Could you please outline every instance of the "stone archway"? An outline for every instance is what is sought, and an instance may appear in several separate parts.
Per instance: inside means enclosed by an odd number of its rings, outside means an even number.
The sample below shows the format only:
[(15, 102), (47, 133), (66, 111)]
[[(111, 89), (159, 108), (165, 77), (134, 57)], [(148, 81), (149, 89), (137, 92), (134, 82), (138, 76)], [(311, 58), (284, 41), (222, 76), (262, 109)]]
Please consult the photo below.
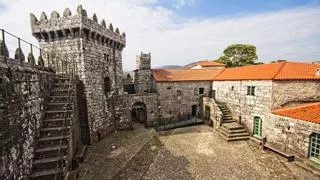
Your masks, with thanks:
[(137, 102), (132, 105), (131, 118), (132, 116), (132, 122), (137, 122), (146, 124), (147, 120), (147, 108), (145, 104), (146, 103), (141, 102)]

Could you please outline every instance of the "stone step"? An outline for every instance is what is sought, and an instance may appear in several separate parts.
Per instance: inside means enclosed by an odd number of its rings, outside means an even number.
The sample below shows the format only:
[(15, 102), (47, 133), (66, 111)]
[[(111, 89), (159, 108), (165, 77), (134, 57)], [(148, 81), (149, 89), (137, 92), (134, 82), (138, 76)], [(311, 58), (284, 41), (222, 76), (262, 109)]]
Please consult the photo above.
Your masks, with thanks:
[[(59, 155), (61, 153), (61, 154), (66, 155), (67, 151), (67, 147), (69, 146), (65, 145), (63, 145), (62, 144), (61, 149), (60, 148), (60, 145), (56, 146), (50, 146), (42, 148), (39, 148), (35, 150), (35, 156), (34, 156), (36, 159), (45, 158), (55, 157)], [(60, 153), (59, 152), (59, 148), (60, 150)]]
[(238, 124), (234, 122), (235, 123), (226, 123), (222, 125), (224, 127), (229, 130), (233, 130), (244, 129), (244, 127), (243, 126)]
[(51, 146), (59, 146), (62, 140), (62, 145), (67, 145), (68, 143), (69, 135), (63, 136), (59, 135), (61, 136), (44, 137), (39, 138), (37, 142), (39, 148), (45, 148)]
[(43, 137), (49, 137), (58, 136), (63, 134), (64, 135), (68, 135), (69, 133), (69, 128), (71, 127), (66, 126), (68, 127), (53, 127), (41, 128), (40, 131), (40, 136)]
[(62, 88), (58, 89), (59, 88), (52, 90), (51, 91), (51, 95), (56, 96), (61, 95), (65, 95), (65, 96), (70, 94), (71, 95), (72, 95), (76, 92), (72, 89), (67, 90), (69, 89), (60, 89)]
[[(65, 125), (63, 124), (65, 119), (63, 118), (56, 118), (54, 119), (47, 119), (43, 120), (42, 127), (46, 128), (47, 127), (61, 127)], [(69, 126), (71, 125), (72, 118), (66, 118), (66, 125)]]
[(250, 136), (242, 136), (240, 137), (233, 137), (227, 138), (225, 139), (229, 142), (230, 141), (236, 141), (245, 140), (249, 140), (250, 138)]
[(219, 128), (229, 134), (238, 133), (243, 133), (247, 131), (243, 128), (243, 129), (229, 130), (223, 127), (221, 127)]
[(51, 103), (47, 103), (47, 108), (45, 109), (50, 110), (63, 110), (67, 109), (72, 110), (74, 106), (72, 103), (64, 102), (49, 102)]
[(236, 121), (232, 119), (226, 120), (223, 119), (222, 124), (227, 123), (232, 123), (236, 122)]
[(226, 120), (232, 120), (233, 119), (232, 116), (223, 116), (223, 118), (221, 119)]
[[(37, 171), (32, 173), (31, 175), (31, 179), (34, 180), (55, 180), (55, 179), (57, 180), (62, 179), (62, 175), (58, 175), (60, 174), (60, 170), (55, 168), (53, 169), (41, 171)], [(55, 175), (59, 176), (59, 178), (55, 178)]]
[(74, 111), (69, 109), (67, 110), (63, 109), (61, 110), (46, 110), (45, 112), (46, 114), (50, 114), (65, 113), (70, 113)]
[(47, 158), (35, 159), (33, 163), (33, 171), (40, 171), (54, 169), (56, 168), (59, 169), (65, 164), (64, 161), (66, 160), (67, 156), (63, 155), (62, 157), (60, 156), (53, 157)]

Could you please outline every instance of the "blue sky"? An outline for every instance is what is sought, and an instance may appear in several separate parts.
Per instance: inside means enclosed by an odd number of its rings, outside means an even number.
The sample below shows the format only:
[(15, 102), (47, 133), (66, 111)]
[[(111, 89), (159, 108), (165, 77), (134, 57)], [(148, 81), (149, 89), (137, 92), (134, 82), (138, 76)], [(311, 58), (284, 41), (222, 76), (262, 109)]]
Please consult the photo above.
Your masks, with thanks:
[[(29, 13), (34, 13), (38, 20), (43, 10), (49, 18), (53, 9), (61, 14), (67, 6), (75, 15), (77, 5), (82, 4), (87, 11), (90, 18), (96, 12), (99, 22), (104, 18), (108, 24), (112, 21), (113, 27), (119, 27), (121, 32), (126, 32), (126, 41), (127, 45), (123, 52), (123, 69), (128, 70), (135, 69), (135, 57), (142, 51), (152, 53), (152, 67), (168, 64), (184, 65), (193, 61), (206, 59), (213, 60), (219, 58), (225, 48), (229, 45), (238, 43), (251, 44), (257, 47), (258, 60), (265, 63), (279, 59), (307, 62), (320, 61), (320, 0), (217, 0), (93, 0), (66, 0), (46, 0), (44, 5), (44, 0), (0, 0), (0, 27), (35, 44), (39, 44), (31, 33)], [(15, 47), (14, 43), (11, 48), (14, 53)]]
[(165, 7), (174, 11), (178, 14), (183, 17), (204, 17), (202, 18), (211, 17), (220, 17), (251, 14), (258, 13), (268, 11), (275, 11), (303, 6), (312, 6), (320, 4), (320, 0), (180, 0), (184, 5), (180, 7), (175, 7), (175, 6), (172, 0), (159, 0), (159, 4)]

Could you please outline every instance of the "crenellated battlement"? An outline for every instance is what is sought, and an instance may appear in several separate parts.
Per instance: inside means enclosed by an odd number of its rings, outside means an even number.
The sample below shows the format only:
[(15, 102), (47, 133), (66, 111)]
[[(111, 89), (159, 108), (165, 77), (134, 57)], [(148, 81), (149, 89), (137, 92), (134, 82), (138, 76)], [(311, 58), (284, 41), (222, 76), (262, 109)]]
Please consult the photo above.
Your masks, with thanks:
[(150, 69), (151, 67), (151, 55), (150, 51), (149, 53), (144, 53), (142, 52), (138, 55), (137, 56), (136, 63), (137, 69), (141, 69), (139, 70), (146, 69)]
[(50, 42), (62, 39), (79, 38), (84, 38), (88, 40), (95, 41), (108, 46), (112, 46), (121, 49), (125, 48), (126, 42), (126, 36), (124, 32), (121, 35), (118, 27), (114, 29), (112, 23), (107, 26), (106, 22), (103, 18), (99, 24), (98, 19), (96, 13), (93, 14), (92, 18), (89, 18), (85, 9), (84, 10), (80, 4), (77, 8), (77, 14), (73, 15), (69, 8), (66, 8), (61, 17), (58, 12), (54, 11), (50, 14), (50, 20), (44, 12), (42, 12), (39, 21), (34, 14), (30, 13), (30, 19), (32, 31), (33, 36), (36, 37), (39, 42), (43, 41)]

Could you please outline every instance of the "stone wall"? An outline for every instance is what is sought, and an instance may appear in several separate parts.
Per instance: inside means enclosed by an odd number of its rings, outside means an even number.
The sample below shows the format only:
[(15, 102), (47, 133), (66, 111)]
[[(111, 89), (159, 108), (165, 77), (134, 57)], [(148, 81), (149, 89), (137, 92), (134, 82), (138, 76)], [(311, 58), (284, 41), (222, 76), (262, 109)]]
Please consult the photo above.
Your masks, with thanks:
[(137, 68), (134, 72), (134, 82), (136, 90), (136, 93), (140, 94), (144, 93), (153, 92), (153, 87), (152, 83), (153, 81), (152, 77), (151, 62), (151, 53), (145, 54), (142, 51), (140, 55), (137, 55), (136, 64)]
[(273, 103), (272, 104), (272, 108), (277, 108), (284, 104), (285, 104), (292, 101), (297, 101), (314, 97), (319, 96), (320, 96), (320, 80), (316, 81), (309, 81), (305, 80), (307, 81), (273, 81), (273, 94), (272, 99)]
[(8, 59), (8, 64), (4, 63), (4, 57), (0, 55), (0, 148), (0, 179), (6, 177), (16, 179), (25, 177), (30, 173), (35, 145), (35, 140), (39, 134), (39, 130), (43, 113), (44, 102), (49, 93), (50, 87), (53, 81), (54, 75), (53, 73), (42, 71), (32, 67), (31, 64), (25, 62), (21, 65), (20, 60)]
[(153, 127), (155, 124), (159, 116), (158, 115), (158, 103), (157, 99), (158, 97), (156, 93), (149, 93), (147, 94), (142, 95), (134, 94), (128, 94), (126, 95), (116, 96), (115, 107), (116, 115), (116, 119), (117, 129), (119, 130), (132, 129), (132, 113), (133, 105), (136, 103), (142, 103), (146, 105), (147, 115), (147, 121), (145, 125), (148, 127)]
[(271, 126), (266, 127), (265, 131), (267, 142), (272, 144), (276, 147), (282, 150), (291, 152), (301, 157), (307, 158), (308, 156), (310, 136), (313, 132), (320, 133), (320, 124), (317, 124), (304, 121), (288, 117), (281, 116), (272, 114), (269, 119), (265, 119), (265, 123)]
[(219, 127), (220, 124), (222, 119), (221, 120), (222, 113), (218, 107), (214, 99), (213, 99), (209, 97), (203, 97), (202, 102), (203, 100), (202, 113), (205, 114), (206, 114), (206, 107), (208, 107), (210, 109), (209, 120), (212, 121), (213, 127), (215, 128)]
[[(253, 130), (253, 120), (255, 116), (257, 116), (263, 119), (267, 119), (271, 111), (271, 107), (272, 101), (271, 103), (272, 91), (272, 80), (262, 80), (260, 81), (213, 81), (212, 85), (212, 89), (216, 91), (216, 100), (227, 103), (228, 108), (230, 109), (234, 119), (245, 126), (248, 131), (252, 134)], [(255, 96), (251, 96), (247, 95), (247, 86), (255, 86)], [(264, 127), (261, 134), (264, 135)]]
[[(208, 96), (211, 88), (211, 81), (184, 81), (182, 82), (156, 82), (156, 89), (159, 96), (159, 104), (161, 108), (160, 111), (161, 118), (165, 119), (178, 120), (180, 116), (191, 116), (192, 110), (192, 106), (196, 104), (197, 110), (197, 115), (200, 115), (202, 98), (204, 96)], [(205, 88), (204, 89), (204, 93), (202, 96), (194, 91), (201, 87)]]

